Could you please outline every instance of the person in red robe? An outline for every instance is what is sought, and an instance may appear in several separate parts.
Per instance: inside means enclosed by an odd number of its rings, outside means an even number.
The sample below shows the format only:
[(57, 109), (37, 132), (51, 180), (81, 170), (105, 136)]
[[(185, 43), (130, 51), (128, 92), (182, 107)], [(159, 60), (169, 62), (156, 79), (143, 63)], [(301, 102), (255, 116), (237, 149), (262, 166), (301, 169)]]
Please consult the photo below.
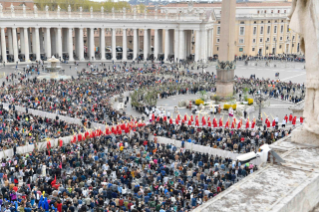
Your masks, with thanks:
[(195, 122), (195, 126), (198, 127), (199, 127), (199, 122), (198, 117)]
[(213, 126), (215, 129), (218, 125), (217, 126), (217, 121), (215, 117), (214, 116), (213, 122)]
[(202, 118), (202, 126), (205, 126), (206, 125), (206, 121), (204, 115)]
[(190, 120), (188, 120), (188, 125), (191, 126), (192, 125), (192, 121)]
[(284, 118), (286, 122), (287, 124), (288, 122), (288, 116), (286, 114)]
[(252, 123), (251, 128), (254, 129), (256, 123), (255, 118)]
[(231, 129), (235, 129), (235, 123), (236, 125), (235, 121), (233, 121), (231, 127)]
[(297, 117), (295, 115), (292, 121), (292, 124), (295, 128), (296, 123), (296, 119)]
[(267, 128), (270, 128), (270, 124), (271, 124), (269, 120), (267, 122)]
[(249, 119), (247, 119), (246, 124), (246, 129), (249, 129), (250, 125)]
[(237, 129), (241, 129), (242, 125), (242, 120), (240, 120), (238, 124)]
[(300, 117), (300, 122), (302, 125), (303, 121), (303, 117)]
[(293, 118), (292, 114), (290, 114), (289, 117), (289, 122), (292, 122)]
[(272, 127), (275, 127), (276, 125), (276, 123), (275, 118), (272, 123)]
[(172, 126), (173, 122), (172, 118), (170, 118), (169, 122)]
[(225, 125), (225, 128), (229, 128), (229, 119), (228, 119)]
[(223, 122), (221, 117), (219, 120), (219, 127), (223, 127)]

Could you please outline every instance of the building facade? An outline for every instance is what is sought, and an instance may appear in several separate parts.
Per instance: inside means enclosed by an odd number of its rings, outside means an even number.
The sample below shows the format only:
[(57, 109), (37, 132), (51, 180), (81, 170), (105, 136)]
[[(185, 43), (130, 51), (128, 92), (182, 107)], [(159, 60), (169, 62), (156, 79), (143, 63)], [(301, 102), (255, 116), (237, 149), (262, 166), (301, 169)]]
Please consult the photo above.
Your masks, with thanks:
[[(291, 2), (245, 2), (245, 3), (236, 3), (236, 16), (235, 55), (240, 56), (245, 55), (258, 56), (263, 56), (289, 54), (301, 54), (300, 47), (300, 36), (289, 29), (289, 20), (287, 18), (291, 8)], [(200, 13), (207, 11), (212, 11), (215, 17), (213, 37), (213, 49), (214, 55), (218, 55), (220, 48), (220, 42), (221, 7), (221, 3), (193, 4), (181, 4), (169, 4), (161, 8), (162, 12), (177, 13), (184, 13), (188, 8), (192, 8)]]
[[(81, 10), (74, 12), (70, 10), (66, 11), (50, 11), (47, 7), (45, 11), (38, 11), (35, 6), (32, 13), (28, 12), (25, 7), (21, 10), (16, 10), (12, 6), (9, 12), (0, 11), (1, 20), (0, 25), (1, 49), (0, 54), (2, 62), (9, 62), (43, 60), (52, 56), (70, 61), (101, 60), (99, 61), (116, 60), (121, 60), (148, 59), (151, 57), (157, 59), (161, 57), (165, 60), (174, 60), (178, 61), (187, 59), (192, 52), (192, 36), (197, 35), (197, 41), (195, 47), (195, 61), (204, 61), (213, 54), (212, 47), (213, 24), (214, 22), (212, 14), (201, 13), (197, 14), (190, 13), (186, 15), (176, 14), (160, 13), (156, 11), (151, 14), (145, 13), (139, 14), (134, 11), (128, 14), (124, 9), (121, 13), (110, 12), (106, 13), (102, 7), (100, 12), (82, 12)], [(122, 38), (122, 45), (118, 49), (117, 42), (117, 37), (119, 34)], [(133, 46), (132, 52), (128, 52), (128, 44)], [(143, 40), (142, 50), (140, 44), (141, 37)], [(99, 38), (97, 43), (95, 36)], [(139, 36), (143, 32), (143, 37)], [(108, 40), (112, 41), (107, 44)]]

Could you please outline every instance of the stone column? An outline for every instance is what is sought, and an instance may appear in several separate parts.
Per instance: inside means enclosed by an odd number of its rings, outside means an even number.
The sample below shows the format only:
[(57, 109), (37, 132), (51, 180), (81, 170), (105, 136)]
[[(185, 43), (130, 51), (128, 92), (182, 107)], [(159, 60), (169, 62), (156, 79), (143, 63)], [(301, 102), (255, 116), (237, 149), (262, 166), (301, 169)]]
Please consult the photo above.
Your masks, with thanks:
[(23, 43), (25, 47), (24, 46), (25, 52), (24, 50), (25, 58), (25, 62), (28, 62), (29, 60), (29, 53), (30, 55), (29, 50), (29, 35), (28, 37), (29, 31), (27, 27), (25, 28), (23, 28), (24, 34), (24, 41), (21, 43)]
[(195, 30), (195, 62), (199, 62), (197, 61), (201, 60), (200, 49), (201, 34), (199, 29), (197, 30)]
[(18, 49), (17, 36), (17, 32), (16, 28), (12, 28), (12, 32), (13, 38), (12, 36), (13, 44), (13, 48), (14, 58), (14, 62), (17, 62), (19, 60), (18, 57)]
[[(236, 0), (228, 0), (222, 2), (222, 6), (221, 27), (219, 58), (219, 62), (217, 64), (216, 69), (217, 73), (216, 92), (217, 96), (227, 96), (233, 94), (233, 86), (235, 65), (233, 61), (234, 61), (235, 47), (235, 41), (236, 19)], [(203, 37), (205, 42), (207, 42), (207, 35), (206, 30)], [(207, 48), (205, 48), (204, 54), (205, 60), (207, 59)], [(228, 61), (229, 65), (227, 67), (223, 64)]]
[(112, 60), (114, 61), (118, 60), (116, 58), (117, 53), (116, 50), (116, 30), (114, 27), (112, 30)]
[(100, 46), (100, 50), (101, 58), (99, 59), (103, 60), (106, 60), (105, 55), (105, 28), (100, 28), (100, 44), (99, 48)]
[(166, 29), (165, 32), (165, 50), (164, 61), (167, 61), (169, 57), (170, 40), (169, 30), (170, 29)]
[(43, 42), (44, 44), (44, 38), (43, 40), (44, 37), (43, 28), (40, 28), (39, 30), (40, 44), (40, 50), (41, 54), (45, 53), (44, 47)]
[(55, 28), (51, 28), (50, 30), (50, 34), (51, 38), (50, 37), (51, 41), (51, 55), (55, 55), (57, 52), (56, 44), (57, 46), (56, 39), (56, 30)]
[(185, 59), (185, 32), (184, 30), (180, 30), (179, 33), (180, 38), (179, 39), (180, 42), (179, 47), (179, 59)]
[[(23, 28), (20, 28), (19, 33), (20, 31), (20, 48), (21, 54), (25, 54), (25, 45), (23, 45), (24, 41), (24, 32)], [(19, 49), (19, 46), (18, 47)]]
[(73, 33), (72, 35), (73, 31), (72, 28), (69, 28), (68, 31), (68, 47), (69, 61), (74, 61), (73, 54)]
[(158, 57), (157, 57), (158, 59), (160, 54), (161, 56), (163, 53), (163, 29), (159, 29), (158, 31)]
[(204, 63), (205, 62), (207, 61), (207, 49), (208, 51), (207, 44), (208, 46), (207, 39), (207, 33), (208, 33), (206, 29), (202, 32), (202, 40), (201, 38), (202, 44), (201, 44), (203, 48), (203, 53), (202, 58)]
[(143, 54), (145, 62), (147, 60), (149, 52), (149, 42), (148, 33), (148, 29), (144, 29), (144, 47), (143, 45), (144, 52)]
[(178, 49), (179, 45), (179, 31), (178, 29), (174, 29), (174, 57), (175, 63), (177, 58), (179, 61), (179, 47)]
[(138, 46), (138, 29), (133, 29), (133, 60), (137, 59), (138, 57), (138, 51), (139, 53)]
[(95, 60), (95, 55), (94, 48), (95, 50), (94, 37), (94, 28), (88, 28), (88, 45), (89, 43), (88, 47), (89, 46), (88, 50), (89, 60)]
[(51, 37), (50, 32), (51, 28), (49, 27), (43, 29), (46, 31), (44, 33), (45, 48), (45, 52), (47, 59), (51, 58)]
[[(32, 28), (31, 27), (28, 31), (29, 46), (29, 52), (32, 53), (33, 51), (32, 47), (33, 49), (32, 45), (33, 46), (32, 44), (34, 35), (33, 37), (33, 35), (34, 29)], [(32, 35), (31, 33), (32, 30)]]
[(5, 28), (3, 26), (1, 29), (1, 44), (2, 58), (2, 62), (3, 62), (7, 63), (7, 59), (6, 46), (5, 32)]
[(159, 50), (159, 31), (160, 30), (156, 29), (154, 31), (154, 59), (155, 57), (157, 61), (158, 60)]
[(78, 32), (76, 36), (77, 36), (77, 40), (78, 50), (77, 54), (78, 58), (80, 61), (84, 61), (85, 60), (84, 57), (84, 41), (83, 28), (78, 28), (77, 31)]
[(122, 35), (123, 37), (123, 47), (122, 60), (125, 61), (127, 60), (127, 29), (122, 29), (123, 31)]
[(62, 60), (63, 60), (63, 56), (62, 45), (62, 28), (57, 28), (57, 34), (56, 38), (57, 46), (57, 51), (58, 55), (61, 59)]
[(13, 52), (13, 41), (12, 32), (12, 28), (7, 28), (8, 40), (8, 44), (9, 54), (11, 54), (12, 56)]
[(39, 28), (34, 28), (35, 38), (35, 46), (36, 60), (39, 61), (41, 60), (40, 43)]

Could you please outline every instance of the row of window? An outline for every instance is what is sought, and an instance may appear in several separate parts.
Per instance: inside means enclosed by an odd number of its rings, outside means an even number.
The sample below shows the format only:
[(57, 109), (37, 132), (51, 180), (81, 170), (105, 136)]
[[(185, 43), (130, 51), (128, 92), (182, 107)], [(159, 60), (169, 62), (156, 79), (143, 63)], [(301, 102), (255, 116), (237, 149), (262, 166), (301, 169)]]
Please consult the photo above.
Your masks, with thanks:
[[(239, 31), (239, 35), (243, 36), (244, 34), (245, 36), (245, 27), (240, 27)], [(264, 26), (261, 26), (260, 29), (260, 34), (264, 34)], [(254, 27), (253, 30), (253, 35), (256, 35), (257, 33), (257, 27)], [(271, 28), (271, 26), (268, 26), (267, 29), (267, 34), (270, 34)], [(284, 29), (284, 27), (282, 24), (280, 28), (280, 33), (283, 33)], [(274, 26), (274, 32), (272, 33), (276, 34), (277, 32), (277, 26)], [(220, 27), (217, 27), (217, 35), (220, 35)], [(288, 34), (290, 30), (289, 28), (289, 25), (287, 25), (287, 30)]]
[[(244, 42), (244, 38), (240, 38), (239, 41), (240, 44), (243, 44)], [(260, 38), (260, 43), (261, 43), (263, 42), (263, 38)], [(267, 37), (266, 42), (269, 42), (270, 40), (270, 38), (268, 38)], [(220, 41), (219, 37), (218, 39), (217, 37), (217, 43), (221, 42)], [(256, 39), (254, 37), (253, 42), (254, 43), (256, 43)], [(273, 41), (276, 42), (276, 38), (274, 36)], [(283, 41), (283, 37), (280, 37), (280, 41)], [(289, 38), (291, 37), (287, 36), (287, 41), (289, 41)], [(295, 40), (295, 36), (294, 37), (293, 35), (292, 40)]]
[[(243, 48), (239, 48), (239, 52), (243, 52)], [(282, 45), (279, 45), (279, 49), (282, 49)], [(253, 53), (255, 50), (255, 48), (252, 48)], [(269, 50), (268, 46), (267, 45), (266, 50)], [(217, 51), (219, 51), (219, 47), (217, 47)], [(299, 48), (297, 50), (299, 53)], [(294, 47), (294, 44), (291, 46)]]
[[(267, 12), (267, 10), (259, 10), (258, 9), (257, 14), (264, 14), (262, 13), (266, 14)], [(270, 12), (271, 14), (275, 13), (275, 10), (271, 10)], [(281, 10), (277, 10), (277, 13), (281, 13)], [(283, 13), (287, 13), (287, 10), (284, 10)]]

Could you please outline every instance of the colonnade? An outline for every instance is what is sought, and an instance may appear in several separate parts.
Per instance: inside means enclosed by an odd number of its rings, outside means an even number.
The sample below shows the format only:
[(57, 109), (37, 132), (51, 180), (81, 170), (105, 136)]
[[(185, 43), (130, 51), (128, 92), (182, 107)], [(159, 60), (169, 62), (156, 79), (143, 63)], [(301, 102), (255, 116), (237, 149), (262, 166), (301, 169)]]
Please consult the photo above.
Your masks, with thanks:
[[(149, 59), (174, 60), (183, 60), (191, 58), (196, 61), (205, 60), (213, 55), (213, 28), (209, 29), (197, 27), (197, 29), (182, 29), (178, 28), (164, 29), (158, 28), (154, 29), (148, 28), (121, 28), (122, 42), (120, 46), (122, 48), (120, 59), (118, 56), (116, 28), (99, 27), (99, 28), (87, 26), (87, 27), (81, 25), (81, 27), (5, 27), (1, 27), (1, 49), (0, 53), (2, 62), (10, 63), (15, 63), (19, 61), (26, 61), (24, 62), (44, 60), (53, 56), (62, 60), (74, 61), (97, 60), (103, 61), (110, 60), (116, 61), (121, 60), (125, 61), (130, 60), (141, 59), (145, 60)], [(106, 31), (110, 32), (111, 42), (111, 49), (106, 49)], [(133, 51), (128, 51), (128, 29), (132, 36), (132, 40), (129, 41), (132, 45)], [(143, 42), (143, 47), (140, 52), (140, 42)], [(97, 36), (98, 42), (94, 41)], [(97, 46), (99, 51), (95, 51)], [(142, 35), (143, 39), (139, 39)]]

